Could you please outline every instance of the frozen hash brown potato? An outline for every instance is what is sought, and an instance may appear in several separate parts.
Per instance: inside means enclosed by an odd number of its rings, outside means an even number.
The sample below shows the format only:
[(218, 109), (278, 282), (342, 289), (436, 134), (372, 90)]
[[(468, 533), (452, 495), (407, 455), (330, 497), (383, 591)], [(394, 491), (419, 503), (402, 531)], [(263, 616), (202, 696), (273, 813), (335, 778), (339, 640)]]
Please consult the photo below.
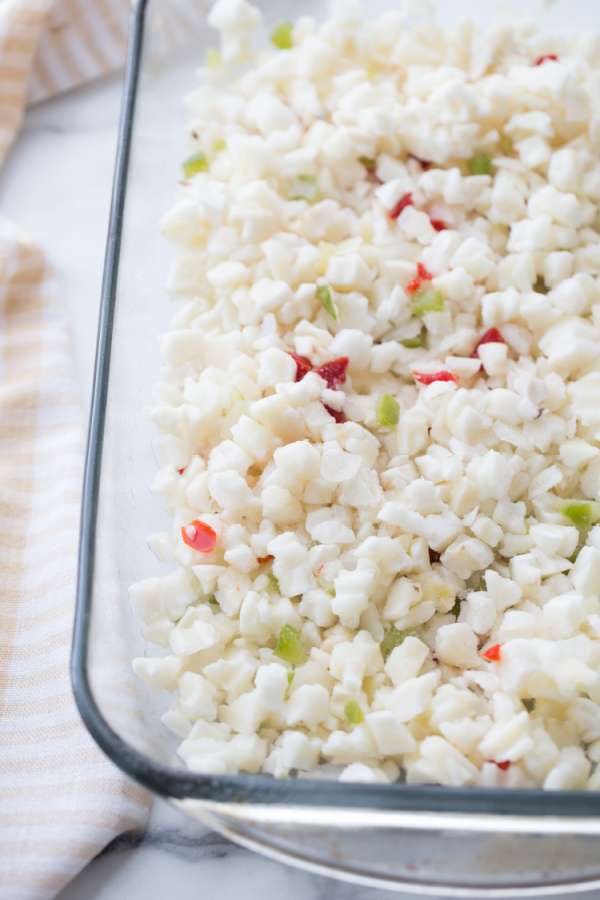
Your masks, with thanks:
[(217, 0), (208, 17), (221, 36), (187, 102), (190, 144), (173, 207), (162, 224), (177, 253), (169, 288), (182, 302), (162, 345), (164, 363), (153, 418), (162, 435), (163, 463), (154, 485), (172, 511), (172, 531), (150, 536), (150, 546), (169, 569), (130, 588), (145, 636), (159, 651), (134, 662), (135, 671), (154, 689), (170, 692), (163, 723), (180, 739), (179, 758), (195, 772), (339, 777), (343, 781), (593, 789), (600, 786), (600, 528), (600, 162), (600, 41), (589, 36), (548, 36), (527, 25), (444, 30), (431, 22), (410, 27), (399, 12), (373, 19), (345, 0), (322, 25), (307, 17), (276, 26), (268, 49), (260, 48), (261, 16), (246, 0)]

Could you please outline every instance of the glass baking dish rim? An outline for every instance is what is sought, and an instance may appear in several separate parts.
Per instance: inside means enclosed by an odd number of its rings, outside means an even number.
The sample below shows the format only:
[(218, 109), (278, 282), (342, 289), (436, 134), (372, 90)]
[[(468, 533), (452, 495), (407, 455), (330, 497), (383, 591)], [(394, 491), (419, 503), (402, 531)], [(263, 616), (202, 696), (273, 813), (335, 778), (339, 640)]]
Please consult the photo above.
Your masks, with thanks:
[(390, 785), (350, 783), (304, 779), (277, 780), (265, 775), (204, 775), (158, 763), (123, 740), (104, 717), (95, 699), (88, 673), (88, 653), (93, 591), (97, 513), (110, 368), (111, 347), (134, 118), (141, 65), (148, 0), (135, 0), (133, 7), (105, 257), (82, 496), (75, 614), (70, 667), (74, 697), (83, 722), (94, 740), (115, 765), (142, 785), (165, 797), (177, 799), (194, 799), (226, 804), (241, 803), (349, 808), (387, 812), (455, 814), (479, 814), (534, 819), (540, 817), (572, 817), (591, 818), (600, 815), (600, 797), (598, 792), (570, 791), (549, 792), (538, 789), (509, 789), (396, 784)]

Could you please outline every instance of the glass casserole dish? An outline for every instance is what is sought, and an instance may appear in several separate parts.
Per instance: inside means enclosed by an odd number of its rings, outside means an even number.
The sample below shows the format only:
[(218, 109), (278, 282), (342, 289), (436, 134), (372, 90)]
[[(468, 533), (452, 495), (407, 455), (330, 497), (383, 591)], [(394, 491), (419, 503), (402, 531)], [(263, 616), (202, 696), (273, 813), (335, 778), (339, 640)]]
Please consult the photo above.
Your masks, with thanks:
[[(125, 592), (133, 581), (162, 570), (145, 545), (145, 535), (167, 523), (162, 503), (147, 490), (156, 469), (154, 427), (145, 413), (158, 372), (157, 335), (164, 330), (172, 313), (164, 297), (170, 254), (157, 223), (170, 204), (183, 151), (184, 130), (180, 99), (194, 83), (194, 69), (214, 39), (205, 23), (206, 4), (199, 0), (139, 0), (134, 11), (103, 291), (83, 502), (77, 606), (72, 665), (74, 691), (82, 717), (99, 746), (130, 776), (241, 843), (304, 867), (374, 886), (461, 897), (545, 894), (600, 886), (600, 863), (595, 859), (600, 831), (600, 798), (593, 792), (443, 788), (433, 786), (352, 784), (304, 779), (281, 781), (258, 775), (202, 776), (174, 764), (174, 744), (159, 723), (160, 702), (132, 675), (131, 659), (145, 650)], [(543, 18), (549, 29), (592, 30), (597, 22), (593, 2), (550, 3), (520, 3), (518, 13)], [(269, 25), (305, 13), (322, 16), (325, 5), (318, 0), (265, 0), (259, 5)], [(444, 5), (440, 19), (450, 23), (466, 15), (483, 23), (491, 12), (459, 1)], [(370, 3), (374, 14), (399, 6), (391, 0)]]

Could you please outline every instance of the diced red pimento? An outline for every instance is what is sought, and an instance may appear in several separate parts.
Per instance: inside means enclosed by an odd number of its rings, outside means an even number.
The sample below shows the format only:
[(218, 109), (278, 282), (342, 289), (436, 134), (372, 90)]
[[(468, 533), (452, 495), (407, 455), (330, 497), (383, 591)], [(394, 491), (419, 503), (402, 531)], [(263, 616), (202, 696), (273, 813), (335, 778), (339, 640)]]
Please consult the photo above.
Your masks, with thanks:
[(417, 276), (407, 284), (405, 289), (408, 294), (414, 294), (420, 289), (424, 281), (429, 281), (433, 279), (432, 273), (430, 273), (422, 262), (417, 262)]
[(185, 544), (193, 549), (202, 553), (209, 553), (215, 548), (217, 540), (217, 534), (209, 525), (199, 520), (195, 520), (181, 528), (181, 535)]
[(269, 555), (261, 557), (257, 557), (257, 562), (259, 565), (263, 565), (273, 560), (275, 556)]
[(433, 218), (430, 217), (430, 222), (435, 231), (440, 232), (448, 229), (449, 227), (447, 223), (443, 219)]
[[(345, 382), (347, 369), (349, 364), (349, 357), (340, 357), (322, 364), (323, 365), (314, 368), (311, 362), (307, 357), (301, 356), (289, 350), (288, 353), (296, 363), (296, 374), (295, 381), (299, 383), (309, 372), (313, 371), (325, 380), (329, 389), (335, 389)], [(343, 423), (348, 420), (343, 411), (337, 410), (323, 403), (325, 409), (334, 419), (338, 423)]]
[(389, 212), (388, 215), (391, 220), (397, 219), (405, 208), (414, 204), (412, 193), (406, 192)]
[(511, 760), (501, 760), (503, 761), (490, 760), (493, 764), (497, 766), (500, 770), (505, 771), (509, 769), (512, 764)]
[(534, 62), (534, 66), (539, 66), (549, 61), (559, 61), (559, 56), (553, 53), (549, 53), (541, 56), (537, 58)]
[(422, 384), (427, 385), (440, 381), (443, 382), (451, 382), (458, 383), (458, 379), (454, 374), (447, 370), (441, 370), (441, 371), (429, 373), (421, 372), (414, 372), (412, 373), (415, 380)]
[(184, 474), (186, 470), (186, 467), (182, 467), (177, 469), (178, 473), (180, 476)]
[(490, 661), (500, 661), (501, 657), (501, 646), (502, 645), (498, 644), (493, 645), (480, 655)]
[(337, 410), (326, 404), (323, 404), (325, 409), (332, 417), (338, 424), (342, 424), (347, 421), (347, 417), (342, 410)]
[(347, 368), (349, 363), (349, 357), (340, 357), (322, 364), (315, 368), (307, 357), (301, 356), (291, 351), (287, 351), (296, 364), (296, 382), (301, 381), (309, 372), (313, 371), (326, 381), (328, 388), (334, 389), (345, 381)]
[(349, 364), (349, 357), (343, 356), (327, 362), (316, 368), (313, 371), (326, 381), (328, 388), (335, 389), (341, 384), (345, 383), (347, 369)]
[(287, 351), (296, 364), (296, 372), (295, 381), (298, 382), (302, 380), (312, 369), (312, 364), (307, 357), (299, 355), (292, 351)]
[(481, 345), (489, 343), (507, 343), (499, 330), (493, 327), (485, 332), (479, 339), (471, 354), (471, 358), (475, 358), (479, 356), (478, 350)]

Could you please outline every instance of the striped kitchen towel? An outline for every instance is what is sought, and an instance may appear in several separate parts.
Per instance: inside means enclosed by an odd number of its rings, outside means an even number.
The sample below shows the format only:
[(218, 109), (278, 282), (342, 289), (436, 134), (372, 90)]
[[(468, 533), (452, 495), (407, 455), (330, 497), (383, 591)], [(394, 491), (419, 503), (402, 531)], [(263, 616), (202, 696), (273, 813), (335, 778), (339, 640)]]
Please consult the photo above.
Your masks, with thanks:
[[(29, 238), (0, 217), (0, 897), (4, 900), (29, 900), (53, 897), (115, 834), (142, 825), (147, 811), (144, 791), (124, 778), (99, 752), (80, 722), (69, 690), (68, 663), (73, 610), (82, 456), (81, 423), (64, 319), (44, 256)], [(17, 133), (28, 97), (36, 100), (113, 69), (123, 62), (129, 9), (127, 0), (0, 0), (0, 162)]]
[(0, 5), (0, 161), (17, 132), (27, 101), (38, 101), (103, 75), (122, 66), (125, 56), (130, 8), (130, 0), (4, 0)]

